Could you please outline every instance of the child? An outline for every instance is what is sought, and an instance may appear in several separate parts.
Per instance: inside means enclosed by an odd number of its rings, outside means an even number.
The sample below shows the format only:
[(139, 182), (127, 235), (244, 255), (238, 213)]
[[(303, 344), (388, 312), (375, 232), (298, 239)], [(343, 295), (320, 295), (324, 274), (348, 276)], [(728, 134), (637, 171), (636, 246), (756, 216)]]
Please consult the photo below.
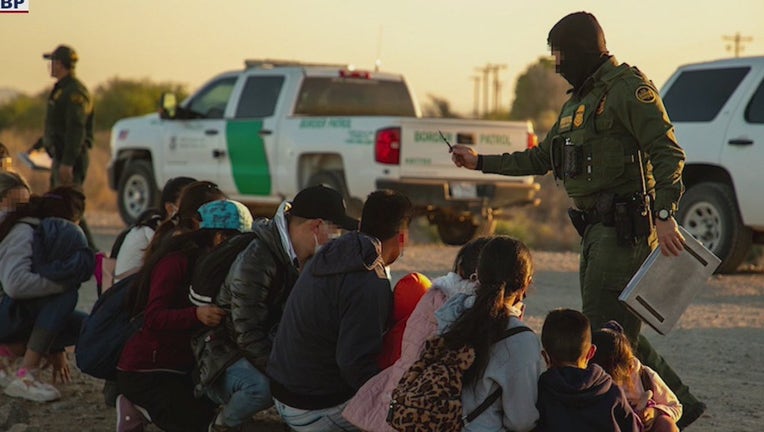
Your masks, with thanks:
[(403, 334), (407, 322), (419, 301), (430, 287), (431, 283), (427, 277), (419, 273), (410, 273), (399, 280), (396, 284), (393, 290), (393, 308), (390, 321), (390, 328), (385, 335), (383, 339), (383, 346), (379, 361), (380, 369), (384, 369), (392, 365), (401, 355), (401, 350)]
[(591, 332), (589, 320), (581, 313), (570, 309), (557, 309), (548, 314), (542, 328), (542, 352), (549, 369), (539, 377), (537, 406), (540, 414), (539, 431), (617, 431), (622, 432), (643, 430), (641, 423), (630, 406), (623, 391), (600, 366), (588, 363), (595, 353), (596, 347), (591, 344)]
[(624, 391), (629, 402), (636, 413), (640, 416), (646, 431), (657, 432), (674, 432), (679, 430), (676, 425), (676, 421), (682, 416), (682, 407), (677, 398), (656, 372), (640, 363), (638, 359), (634, 356), (628, 339), (623, 332), (623, 328), (616, 321), (611, 321), (605, 324), (605, 328), (595, 331), (592, 336), (592, 341), (597, 347), (597, 351), (591, 361), (601, 366)]

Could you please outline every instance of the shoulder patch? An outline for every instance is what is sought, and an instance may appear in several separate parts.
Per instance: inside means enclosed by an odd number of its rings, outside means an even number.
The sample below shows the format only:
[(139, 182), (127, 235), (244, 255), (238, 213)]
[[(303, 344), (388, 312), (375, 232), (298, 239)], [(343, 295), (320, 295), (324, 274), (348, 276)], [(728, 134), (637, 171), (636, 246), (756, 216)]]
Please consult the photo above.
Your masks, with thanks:
[(78, 105), (82, 105), (85, 103), (85, 99), (81, 94), (77, 93), (73, 93), (71, 96), (71, 102)]
[(656, 95), (653, 89), (646, 85), (642, 85), (636, 89), (635, 94), (637, 100), (643, 103), (652, 103), (656, 101)]

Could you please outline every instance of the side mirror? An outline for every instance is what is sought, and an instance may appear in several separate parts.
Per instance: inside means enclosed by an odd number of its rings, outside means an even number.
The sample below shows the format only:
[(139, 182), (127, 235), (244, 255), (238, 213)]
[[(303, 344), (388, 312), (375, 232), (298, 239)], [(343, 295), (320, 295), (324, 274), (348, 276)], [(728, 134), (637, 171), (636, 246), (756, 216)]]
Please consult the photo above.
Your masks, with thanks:
[(176, 117), (177, 111), (177, 99), (175, 94), (170, 92), (166, 92), (161, 95), (159, 103), (159, 110), (160, 118), (167, 119), (172, 119)]

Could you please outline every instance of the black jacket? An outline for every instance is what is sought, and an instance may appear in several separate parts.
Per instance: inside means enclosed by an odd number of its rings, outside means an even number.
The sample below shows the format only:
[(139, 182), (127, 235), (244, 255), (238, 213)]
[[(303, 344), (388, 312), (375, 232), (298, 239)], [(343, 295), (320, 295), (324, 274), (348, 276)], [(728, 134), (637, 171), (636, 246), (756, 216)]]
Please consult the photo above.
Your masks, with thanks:
[(324, 246), (311, 260), (301, 274), (288, 300), (274, 343), (267, 369), (274, 398), (291, 407), (310, 410), (332, 407), (350, 399), (365, 382), (379, 371), (377, 358), (381, 350), (383, 336), (392, 305), (392, 293), (380, 254), (381, 246), (378, 240), (357, 232), (350, 232)]
[[(298, 277), (298, 271), (290, 259), (282, 244), (276, 223), (272, 220), (252, 226), (256, 237), (238, 256), (232, 264), (227, 276), (214, 302), (228, 313), (222, 325), (209, 331), (199, 339), (206, 340), (206, 347), (199, 355), (199, 371), (202, 384), (209, 383), (231, 364), (240, 358), (245, 357), (254, 365), (263, 370), (270, 353), (273, 337), (279, 322), (288, 296)], [(195, 350), (202, 348), (199, 340), (194, 340)]]
[(642, 424), (631, 408), (621, 388), (617, 386), (603, 369), (595, 364), (590, 364), (587, 369), (569, 367), (551, 368), (540, 375), (537, 406), (540, 416), (538, 431), (547, 432), (642, 432)]

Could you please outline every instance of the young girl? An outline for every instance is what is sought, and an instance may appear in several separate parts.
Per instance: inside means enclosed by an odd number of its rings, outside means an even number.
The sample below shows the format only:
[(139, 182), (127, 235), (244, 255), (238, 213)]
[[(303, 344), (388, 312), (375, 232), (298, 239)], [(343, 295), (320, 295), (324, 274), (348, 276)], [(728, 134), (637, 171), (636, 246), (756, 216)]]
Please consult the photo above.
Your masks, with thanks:
[(539, 338), (531, 332), (520, 333), (508, 338), (500, 339), (505, 330), (525, 326), (522, 320), (524, 299), (532, 278), (533, 267), (529, 250), (522, 242), (507, 236), (498, 236), (491, 239), (481, 251), (477, 270), (478, 282), (474, 295), (459, 294), (451, 298), (436, 314), (438, 325), (447, 348), (457, 351), (466, 345), (474, 348), (475, 358), (473, 365), (465, 372), (461, 397), (464, 413), (471, 413), (498, 389), (502, 390), (500, 397), (478, 416), (464, 426), (463, 432), (510, 430), (524, 432), (532, 430), (540, 416), (535, 406), (538, 390), (537, 385), (538, 379), (545, 367)]
[(605, 324), (605, 328), (592, 332), (592, 344), (597, 347), (596, 352), (591, 361), (601, 366), (624, 391), (629, 402), (640, 417), (645, 427), (645, 431), (656, 432), (674, 432), (679, 430), (676, 425), (676, 421), (682, 416), (682, 406), (674, 394), (655, 371), (641, 364), (633, 354), (629, 340), (625, 335), (621, 326), (616, 321), (611, 321)]
[(402, 338), (400, 357), (389, 367), (367, 381), (350, 401), (343, 412), (343, 417), (361, 429), (370, 432), (396, 432), (393, 428), (385, 422), (391, 399), (391, 393), (404, 373), (419, 357), (427, 339), (437, 335), (437, 322), (434, 314), (448, 299), (459, 293), (473, 294), (477, 279), (475, 275), (479, 253), (489, 239), (483, 236), (472, 240), (461, 248), (457, 254), (452, 271), (434, 280), (431, 287), (419, 301), (406, 323)]
[[(82, 281), (88, 279), (92, 273), (94, 258), (83, 233), (74, 223), (80, 218), (84, 209), (84, 194), (70, 187), (59, 187), (41, 197), (33, 197), (27, 204), (18, 204), (15, 210), (7, 214), (0, 224), (0, 330), (0, 344), (0, 360), (5, 367), (0, 376), (6, 395), (42, 402), (52, 401), (61, 397), (56, 387), (38, 380), (40, 365), (45, 357), (53, 367), (53, 381), (69, 382), (70, 374), (64, 348), (75, 344), (85, 314), (74, 309), (78, 300), (77, 288)], [(24, 357), (14, 376), (10, 375), (8, 365), (16, 355)], [(47, 226), (52, 229), (42, 230), (44, 237), (37, 232), (34, 225)]]
[(251, 229), (252, 218), (245, 206), (231, 201), (213, 201), (199, 208), (199, 228), (167, 238), (147, 260), (138, 275), (137, 281), (128, 294), (127, 306), (134, 315), (143, 313), (144, 325), (124, 346), (117, 368), (117, 387), (122, 396), (117, 399), (117, 431), (142, 430), (140, 415), (125, 415), (126, 410), (135, 410), (133, 403), (145, 409), (153, 422), (164, 431), (205, 431), (213, 416), (214, 407), (209, 400), (194, 398), (191, 374), (194, 363), (190, 342), (192, 335), (201, 328), (218, 326), (226, 313), (216, 305), (193, 306), (188, 299), (188, 288), (193, 268), (198, 257), (237, 232)]

